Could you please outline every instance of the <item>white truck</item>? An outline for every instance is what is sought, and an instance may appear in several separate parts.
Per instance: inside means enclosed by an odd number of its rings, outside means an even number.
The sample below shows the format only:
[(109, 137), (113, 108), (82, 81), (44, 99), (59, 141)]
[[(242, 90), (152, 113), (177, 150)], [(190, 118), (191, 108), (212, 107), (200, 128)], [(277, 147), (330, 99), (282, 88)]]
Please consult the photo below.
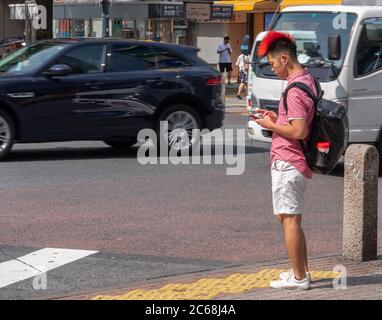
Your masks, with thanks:
[[(325, 93), (323, 97), (345, 105), (348, 111), (349, 125), (349, 143), (368, 143), (376, 145), (382, 158), (382, 6), (350, 5), (324, 5), (320, 6), (307, 6), (289, 7), (280, 12), (272, 24), (272, 30), (290, 32), (296, 40), (299, 60), (312, 74), (318, 78)], [(288, 82), (280, 80), (272, 73), (271, 68), (266, 58), (260, 59), (257, 55), (257, 47), (267, 32), (263, 32), (256, 37), (251, 55), (252, 67), (249, 71), (247, 103), (248, 112), (255, 112), (256, 107), (277, 111), (281, 95)], [(251, 139), (266, 142), (271, 142), (271, 132), (263, 129), (253, 121), (248, 121), (248, 134)]]

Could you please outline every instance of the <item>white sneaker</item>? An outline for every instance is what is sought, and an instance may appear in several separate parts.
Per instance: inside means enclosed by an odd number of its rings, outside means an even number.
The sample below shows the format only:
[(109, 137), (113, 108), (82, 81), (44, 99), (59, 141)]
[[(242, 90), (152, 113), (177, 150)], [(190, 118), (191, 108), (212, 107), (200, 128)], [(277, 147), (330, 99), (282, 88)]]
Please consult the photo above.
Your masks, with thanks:
[(301, 280), (296, 280), (292, 271), (286, 279), (284, 279), (273, 281), (270, 282), (270, 287), (276, 289), (296, 289), (309, 290), (311, 287), (310, 279), (307, 276), (305, 279)]
[[(282, 271), (279, 275), (280, 279), (286, 280), (290, 275), (291, 274), (295, 275), (293, 273), (293, 269), (290, 269), (290, 270), (283, 272)], [(307, 271), (306, 276), (309, 280), (310, 281), (312, 281), (310, 272), (308, 272)]]

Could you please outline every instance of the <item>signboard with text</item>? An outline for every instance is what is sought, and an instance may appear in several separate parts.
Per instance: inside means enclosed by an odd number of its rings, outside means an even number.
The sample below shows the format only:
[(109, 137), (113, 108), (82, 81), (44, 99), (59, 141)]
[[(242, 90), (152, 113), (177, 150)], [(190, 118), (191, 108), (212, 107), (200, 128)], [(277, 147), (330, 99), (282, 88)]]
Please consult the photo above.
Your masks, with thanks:
[(184, 8), (183, 4), (149, 4), (149, 18), (183, 18), (184, 16)]
[(191, 20), (206, 20), (210, 19), (210, 14), (211, 8), (210, 4), (192, 3), (186, 3), (186, 19)]
[(234, 8), (233, 6), (221, 5), (213, 5), (211, 8), (211, 19), (217, 19), (228, 20), (232, 20), (233, 18), (234, 12)]

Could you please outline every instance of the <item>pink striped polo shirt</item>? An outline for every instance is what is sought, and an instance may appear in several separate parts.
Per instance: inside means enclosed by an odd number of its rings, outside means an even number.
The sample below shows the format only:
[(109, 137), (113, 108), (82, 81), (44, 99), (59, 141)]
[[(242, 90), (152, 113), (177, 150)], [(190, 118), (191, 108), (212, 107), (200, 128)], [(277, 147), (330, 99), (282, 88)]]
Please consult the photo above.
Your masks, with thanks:
[[(301, 148), (299, 140), (292, 139), (281, 136), (273, 132), (270, 159), (271, 164), (276, 160), (281, 160), (289, 163), (292, 165), (307, 178), (312, 178), (313, 174), (306, 161), (306, 159)], [(280, 99), (279, 108), (279, 115), (276, 123), (279, 125), (287, 125), (292, 119), (306, 119), (310, 131), (311, 129), (311, 125), (314, 115), (315, 108), (314, 103), (305, 92), (297, 88), (292, 88), (288, 93), (287, 97), (288, 109), (288, 115), (287, 115), (283, 105), (283, 98)], [(312, 89), (315, 94), (317, 94), (317, 90), (313, 78), (306, 68), (289, 76), (287, 79), (289, 85), (294, 82), (302, 82)]]

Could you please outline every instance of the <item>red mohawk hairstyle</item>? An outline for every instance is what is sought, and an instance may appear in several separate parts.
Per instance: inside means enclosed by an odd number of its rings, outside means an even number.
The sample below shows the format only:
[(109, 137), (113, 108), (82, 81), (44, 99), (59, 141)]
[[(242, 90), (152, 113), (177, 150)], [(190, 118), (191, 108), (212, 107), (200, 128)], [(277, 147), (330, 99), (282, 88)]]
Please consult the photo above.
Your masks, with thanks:
[[(261, 42), (258, 50), (258, 54), (261, 58), (262, 57), (266, 56), (271, 50), (272, 52), (272, 48), (276, 42), (282, 42), (295, 46), (294, 40), (292, 36), (290, 34), (281, 32), (273, 31), (269, 31), (262, 41)], [(289, 47), (291, 46), (286, 46)], [(287, 49), (289, 48), (284, 48)]]

